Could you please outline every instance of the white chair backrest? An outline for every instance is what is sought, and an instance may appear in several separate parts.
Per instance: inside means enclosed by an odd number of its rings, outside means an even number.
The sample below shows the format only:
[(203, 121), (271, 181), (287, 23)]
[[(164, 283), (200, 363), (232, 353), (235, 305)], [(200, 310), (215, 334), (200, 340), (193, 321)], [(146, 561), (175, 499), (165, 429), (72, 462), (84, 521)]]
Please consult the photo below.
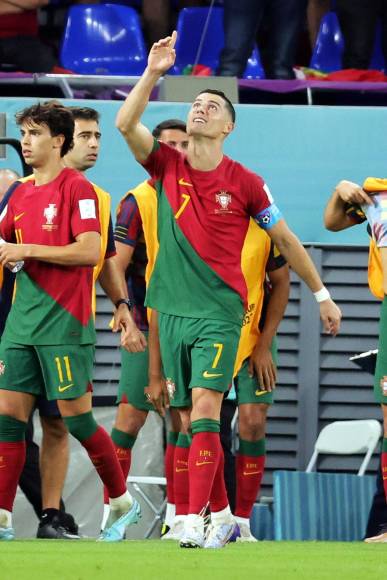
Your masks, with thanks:
[(365, 457), (358, 472), (358, 475), (363, 475), (380, 438), (382, 431), (380, 423), (375, 420), (355, 420), (351, 421), (337, 421), (330, 424), (323, 428), (318, 437), (315, 444), (314, 452), (306, 470), (308, 472), (312, 471), (316, 462), (318, 455), (322, 453), (329, 454), (340, 454), (347, 455), (360, 453), (364, 453)]

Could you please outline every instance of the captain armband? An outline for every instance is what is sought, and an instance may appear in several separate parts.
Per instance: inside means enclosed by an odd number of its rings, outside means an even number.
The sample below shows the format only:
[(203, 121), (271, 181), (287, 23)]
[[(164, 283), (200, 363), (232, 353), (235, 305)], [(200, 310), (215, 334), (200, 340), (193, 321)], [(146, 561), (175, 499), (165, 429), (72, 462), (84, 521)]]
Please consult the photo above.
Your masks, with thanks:
[(255, 216), (255, 220), (262, 229), (268, 230), (278, 223), (283, 217), (278, 207), (273, 203)]

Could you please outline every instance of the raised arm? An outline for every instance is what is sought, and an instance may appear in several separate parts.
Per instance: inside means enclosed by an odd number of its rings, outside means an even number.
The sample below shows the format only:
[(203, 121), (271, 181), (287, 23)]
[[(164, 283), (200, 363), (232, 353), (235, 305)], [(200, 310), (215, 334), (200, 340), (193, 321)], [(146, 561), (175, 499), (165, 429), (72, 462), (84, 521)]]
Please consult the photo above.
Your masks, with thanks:
[(153, 148), (153, 137), (151, 133), (141, 122), (142, 115), (148, 103), (152, 91), (160, 77), (174, 64), (175, 58), (175, 52), (174, 48), (177, 35), (175, 30), (172, 35), (161, 40), (153, 45), (148, 56), (148, 65), (145, 70), (139, 81), (131, 91), (117, 114), (116, 125), (123, 136), (138, 162), (143, 162), (147, 159)]
[(316, 299), (319, 304), (320, 312), (320, 316), (324, 326), (325, 331), (333, 335), (337, 334), (340, 328), (341, 314), (340, 310), (330, 297), (329, 293), (325, 288), (317, 271), (311, 259), (299, 240), (295, 235), (288, 227), (285, 221), (282, 219), (273, 226), (267, 232), (281, 253), (292, 268), (298, 275), (308, 286), (315, 295)]
[(372, 198), (357, 184), (346, 180), (342, 180), (337, 185), (328, 202), (324, 212), (324, 224), (327, 229), (331, 231), (340, 231), (356, 225), (356, 223), (346, 212), (346, 204), (356, 204), (361, 205), (365, 203), (368, 204), (372, 204)]

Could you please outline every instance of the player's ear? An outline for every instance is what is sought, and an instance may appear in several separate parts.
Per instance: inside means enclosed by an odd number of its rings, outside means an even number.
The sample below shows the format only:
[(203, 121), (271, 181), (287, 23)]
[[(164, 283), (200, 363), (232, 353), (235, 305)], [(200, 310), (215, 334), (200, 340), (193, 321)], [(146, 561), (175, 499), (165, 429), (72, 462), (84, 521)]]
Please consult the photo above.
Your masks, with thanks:
[(225, 123), (224, 129), (223, 131), (224, 137), (226, 137), (232, 132), (234, 128), (234, 123), (231, 121), (229, 121)]
[(63, 144), (65, 140), (65, 136), (63, 134), (59, 134), (53, 138), (54, 140), (54, 148), (56, 148), (61, 149)]

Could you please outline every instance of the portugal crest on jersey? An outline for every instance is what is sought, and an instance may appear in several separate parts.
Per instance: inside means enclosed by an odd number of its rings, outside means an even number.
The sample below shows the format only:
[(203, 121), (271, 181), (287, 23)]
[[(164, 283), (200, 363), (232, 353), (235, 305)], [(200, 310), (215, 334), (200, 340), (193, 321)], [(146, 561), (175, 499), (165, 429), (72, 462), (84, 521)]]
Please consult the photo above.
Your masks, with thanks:
[(3, 375), (5, 371), (5, 365), (3, 361), (1, 359), (0, 362), (0, 375)]
[(51, 231), (54, 229), (57, 229), (58, 226), (53, 224), (54, 219), (57, 215), (57, 211), (56, 204), (52, 204), (50, 203), (44, 210), (44, 216), (46, 220), (46, 224), (42, 225), (43, 229)]
[(231, 194), (226, 191), (222, 190), (219, 193), (215, 194), (215, 197), (216, 201), (220, 206), (221, 207), (217, 209), (216, 208), (215, 213), (232, 213), (232, 212), (229, 208), (229, 206), (232, 200), (232, 198)]
[(174, 396), (176, 388), (175, 384), (172, 380), (171, 378), (166, 378), (166, 386), (169, 398), (172, 399)]

